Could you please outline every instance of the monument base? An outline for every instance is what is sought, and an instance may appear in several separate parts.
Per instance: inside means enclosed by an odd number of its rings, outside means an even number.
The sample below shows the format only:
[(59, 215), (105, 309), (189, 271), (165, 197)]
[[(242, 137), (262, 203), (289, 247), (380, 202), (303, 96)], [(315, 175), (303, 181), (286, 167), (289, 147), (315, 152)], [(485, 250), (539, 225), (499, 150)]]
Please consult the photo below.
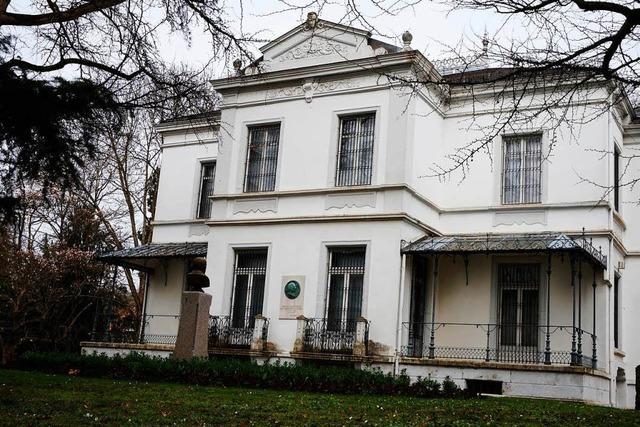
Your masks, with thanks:
[(174, 350), (173, 357), (179, 359), (190, 359), (194, 357), (208, 357), (208, 335), (209, 311), (212, 299), (211, 295), (201, 292), (187, 292), (182, 293), (182, 305), (178, 333)]

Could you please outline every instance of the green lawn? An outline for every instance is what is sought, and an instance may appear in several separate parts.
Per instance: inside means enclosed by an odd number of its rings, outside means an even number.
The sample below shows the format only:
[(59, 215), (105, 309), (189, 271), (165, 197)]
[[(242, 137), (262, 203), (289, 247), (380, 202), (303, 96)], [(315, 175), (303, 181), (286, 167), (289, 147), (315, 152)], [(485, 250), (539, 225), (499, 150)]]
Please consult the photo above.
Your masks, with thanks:
[(331, 425), (527, 425), (640, 425), (640, 412), (618, 410), (572, 403), (508, 398), (492, 398), (461, 400), (435, 399), (431, 400), (405, 397), (354, 396), (195, 386), (163, 383), (145, 383), (71, 377), (30, 372), (0, 370), (0, 425), (161, 425), (316, 425), (320, 426)]

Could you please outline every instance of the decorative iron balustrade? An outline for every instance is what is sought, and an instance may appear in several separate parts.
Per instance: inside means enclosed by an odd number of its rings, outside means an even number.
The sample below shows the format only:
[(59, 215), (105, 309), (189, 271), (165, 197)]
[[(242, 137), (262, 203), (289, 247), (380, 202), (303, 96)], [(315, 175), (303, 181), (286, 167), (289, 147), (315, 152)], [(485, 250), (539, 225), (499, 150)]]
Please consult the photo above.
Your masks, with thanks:
[(91, 341), (98, 342), (120, 343), (127, 344), (159, 344), (174, 345), (176, 341), (177, 335), (173, 334), (165, 334), (151, 333), (150, 331), (170, 329), (177, 329), (180, 315), (164, 315), (155, 314), (151, 315), (146, 315), (142, 323), (133, 318), (113, 318), (105, 320), (101, 328), (95, 328), (92, 332), (90, 337)]
[[(437, 359), (477, 360), (524, 364), (546, 364), (597, 367), (597, 343), (595, 334), (571, 326), (475, 323), (454, 323), (450, 322), (422, 323), (403, 322), (403, 335), (405, 344), (401, 349), (401, 354), (406, 357)], [(521, 345), (525, 341), (532, 342), (531, 337), (534, 337), (535, 345)]]
[[(234, 327), (231, 316), (210, 316), (209, 321), (209, 348), (250, 348), (254, 338), (255, 326), (250, 326)], [(264, 318), (261, 334), (261, 338), (264, 344), (267, 340), (268, 336), (269, 320)]]
[[(349, 354), (353, 353), (357, 338), (357, 326), (358, 322), (354, 320), (340, 321), (332, 319), (320, 318), (310, 318), (305, 320), (305, 326), (303, 338), (304, 351), (309, 352), (344, 353)], [(364, 336), (365, 354), (369, 353), (367, 347), (369, 331), (369, 322), (365, 322), (365, 331)]]

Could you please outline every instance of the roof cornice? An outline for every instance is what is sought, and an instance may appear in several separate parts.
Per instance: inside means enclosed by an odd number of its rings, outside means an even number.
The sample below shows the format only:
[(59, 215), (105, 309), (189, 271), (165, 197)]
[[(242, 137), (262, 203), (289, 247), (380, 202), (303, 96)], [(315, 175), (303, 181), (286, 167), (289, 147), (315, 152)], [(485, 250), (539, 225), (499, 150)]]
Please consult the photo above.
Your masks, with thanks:
[(216, 91), (221, 91), (243, 87), (249, 87), (314, 77), (328, 76), (337, 74), (352, 73), (404, 65), (413, 65), (420, 68), (436, 81), (442, 81), (442, 77), (437, 71), (431, 62), (420, 52), (416, 50), (410, 50), (363, 58), (282, 70), (247, 76), (239, 76), (212, 80), (211, 83)]

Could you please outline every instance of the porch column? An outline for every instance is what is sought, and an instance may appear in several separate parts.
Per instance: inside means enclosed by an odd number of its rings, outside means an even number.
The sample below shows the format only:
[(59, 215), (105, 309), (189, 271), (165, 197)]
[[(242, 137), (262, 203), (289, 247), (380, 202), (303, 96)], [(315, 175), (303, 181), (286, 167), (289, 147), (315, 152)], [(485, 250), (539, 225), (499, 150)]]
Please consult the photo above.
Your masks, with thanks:
[(576, 285), (575, 281), (576, 271), (576, 266), (575, 257), (572, 253), (570, 260), (571, 268), (571, 276), (572, 298), (572, 332), (571, 355), (571, 365), (575, 365), (577, 360), (576, 337)]
[(438, 265), (439, 259), (437, 255), (434, 258), (433, 278), (432, 289), (432, 302), (431, 323), (430, 338), (429, 349), (429, 353), (428, 357), (432, 360), (435, 356), (435, 319), (436, 297), (436, 290), (438, 274)]
[(550, 291), (551, 275), (552, 255), (549, 251), (547, 259), (547, 284), (546, 307), (546, 326), (545, 341), (544, 364), (551, 364), (550, 332)]
[(582, 301), (581, 297), (582, 279), (582, 257), (583, 256), (579, 255), (578, 280), (578, 328), (577, 333), (578, 337), (577, 350), (577, 360), (578, 364), (582, 364), (582, 320), (581, 309)]
[(596, 285), (597, 287), (596, 280), (596, 268), (595, 264), (592, 265), (593, 271), (593, 281), (592, 285), (593, 295), (593, 319), (592, 352), (592, 368), (596, 370), (597, 364), (597, 356), (596, 333)]

